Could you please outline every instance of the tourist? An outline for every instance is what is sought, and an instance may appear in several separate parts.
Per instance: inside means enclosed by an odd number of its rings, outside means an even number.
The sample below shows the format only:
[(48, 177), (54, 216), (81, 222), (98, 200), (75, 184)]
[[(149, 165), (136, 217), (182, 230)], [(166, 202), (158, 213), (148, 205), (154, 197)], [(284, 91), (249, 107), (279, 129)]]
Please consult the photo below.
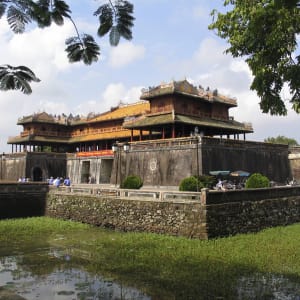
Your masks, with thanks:
[(71, 181), (70, 181), (69, 177), (66, 177), (63, 183), (65, 187), (66, 186), (70, 186), (71, 185)]
[(219, 179), (217, 185), (216, 183), (217, 190), (222, 190), (223, 188), (223, 184), (221, 179)]
[(58, 177), (53, 181), (53, 185), (57, 187), (57, 189), (60, 185), (60, 178)]
[(48, 182), (49, 185), (53, 185), (54, 180), (55, 179), (51, 176)]

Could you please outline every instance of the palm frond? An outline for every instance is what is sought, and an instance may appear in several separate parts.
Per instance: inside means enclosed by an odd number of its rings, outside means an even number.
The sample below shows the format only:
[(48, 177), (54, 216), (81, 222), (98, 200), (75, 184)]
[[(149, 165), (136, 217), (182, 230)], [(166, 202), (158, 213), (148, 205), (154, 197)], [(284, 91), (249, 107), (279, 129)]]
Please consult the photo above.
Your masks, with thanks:
[(89, 65), (94, 62), (98, 60), (98, 56), (100, 55), (100, 49), (99, 47), (92, 36), (86, 34), (81, 37), (72, 37), (67, 39), (66, 42), (67, 47), (65, 50), (68, 54), (69, 61), (72, 62), (77, 62), (82, 61), (86, 64)]
[(70, 18), (70, 15), (71, 11), (68, 5), (65, 1), (61, 0), (55, 0), (51, 1), (47, 0), (40, 0), (35, 3), (32, 4), (33, 12), (32, 10), (32, 15), (35, 20), (38, 24), (39, 27), (46, 27), (51, 25), (52, 21), (56, 24), (59, 25), (63, 25), (64, 23), (64, 19), (65, 17)]
[(93, 62), (97, 61), (100, 54), (100, 49), (98, 45), (94, 40), (94, 38), (90, 35), (85, 34), (82, 38), (84, 45), (83, 60), (85, 64), (90, 64)]
[(3, 91), (12, 90), (19, 90), (25, 94), (29, 94), (32, 93), (32, 90), (29, 83), (32, 81), (37, 82), (41, 81), (35, 75), (33, 71), (28, 68), (24, 66), (12, 67), (14, 66), (6, 65), (2, 65), (4, 66), (0, 66), (0, 90), (5, 90)]
[(98, 36), (102, 37), (103, 36), (109, 32), (113, 25), (113, 11), (110, 5), (106, 4), (104, 4), (97, 9), (94, 14), (95, 16), (99, 16), (99, 21), (100, 25), (97, 32)]
[(31, 20), (30, 16), (26, 13), (23, 9), (16, 6), (10, 5), (7, 11), (7, 20), (10, 26), (14, 33), (23, 33), (25, 30), (25, 25), (29, 23)]
[(117, 46), (120, 40), (120, 36), (128, 40), (132, 40), (132, 32), (133, 22), (135, 18), (133, 16), (133, 5), (127, 1), (117, 0), (115, 5), (104, 4), (98, 8), (94, 15), (99, 16), (99, 21), (100, 25), (97, 32), (98, 36), (102, 37), (109, 32), (110, 44), (113, 46)]
[(49, 9), (49, 0), (39, 0), (39, 1), (32, 3), (32, 10), (31, 14), (33, 19), (37, 22), (37, 25), (41, 28), (47, 27), (51, 25), (51, 15)]
[(64, 17), (70, 18), (70, 15), (71, 11), (69, 7), (64, 1), (60, 0), (54, 0), (52, 9), (51, 14), (52, 20), (58, 25), (63, 25), (64, 23)]
[(119, 1), (116, 6), (117, 16), (116, 14), (117, 22), (117, 28), (119, 32), (122, 37), (128, 40), (132, 40), (132, 32), (131, 28), (134, 26), (133, 22), (135, 19), (133, 16), (133, 12), (134, 6), (130, 3), (127, 1)]
[(5, 3), (0, 3), (0, 20), (1, 18), (5, 13), (7, 6), (7, 4)]
[(121, 36), (119, 31), (117, 27), (118, 26), (113, 26), (111, 29), (110, 33), (109, 34), (109, 41), (112, 47), (113, 46), (117, 46), (119, 44)]

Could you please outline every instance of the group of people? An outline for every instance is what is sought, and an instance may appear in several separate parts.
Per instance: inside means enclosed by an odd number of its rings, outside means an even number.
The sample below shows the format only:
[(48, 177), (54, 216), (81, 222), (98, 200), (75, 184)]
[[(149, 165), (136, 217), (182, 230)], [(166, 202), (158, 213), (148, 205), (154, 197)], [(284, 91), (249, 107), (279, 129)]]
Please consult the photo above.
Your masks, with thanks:
[(71, 185), (71, 181), (69, 177), (66, 177), (64, 180), (62, 177), (58, 178), (60, 177), (55, 178), (55, 179), (51, 176), (49, 180), (48, 179), (48, 184), (51, 185), (53, 185), (57, 187), (57, 188), (62, 185), (65, 186), (69, 186)]
[(231, 190), (240, 189), (244, 188), (244, 183), (242, 182), (232, 182), (227, 180), (223, 180), (223, 181), (219, 178), (217, 183), (214, 189), (219, 190), (223, 190), (223, 191), (227, 190)]
[(18, 182), (24, 182), (22, 183), (26, 182), (29, 182), (29, 178), (21, 177), (19, 177)]

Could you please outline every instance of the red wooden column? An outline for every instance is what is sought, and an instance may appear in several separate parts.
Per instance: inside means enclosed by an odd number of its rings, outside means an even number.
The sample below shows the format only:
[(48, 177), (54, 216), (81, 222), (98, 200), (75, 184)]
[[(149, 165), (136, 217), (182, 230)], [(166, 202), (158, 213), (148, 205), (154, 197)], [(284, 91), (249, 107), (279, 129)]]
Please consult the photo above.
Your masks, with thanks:
[(175, 129), (175, 125), (173, 122), (172, 127), (172, 138), (175, 138), (176, 136)]

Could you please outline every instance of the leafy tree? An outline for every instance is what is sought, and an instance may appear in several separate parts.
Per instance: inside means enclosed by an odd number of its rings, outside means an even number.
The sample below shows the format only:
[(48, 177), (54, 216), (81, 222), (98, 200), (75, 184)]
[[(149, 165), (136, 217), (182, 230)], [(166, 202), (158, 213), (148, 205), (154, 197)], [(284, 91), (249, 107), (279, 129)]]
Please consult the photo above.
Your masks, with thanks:
[(271, 143), (286, 144), (290, 146), (297, 146), (298, 144), (298, 142), (294, 139), (279, 135), (280, 136), (274, 137), (269, 137), (266, 139), (264, 139), (264, 142)]
[(221, 13), (216, 10), (212, 11), (213, 21), (209, 28), (216, 31), (220, 37), (227, 40), (230, 46), (225, 53), (231, 53), (233, 57), (245, 57), (254, 77), (253, 81), (251, 85), (251, 89), (256, 91), (261, 100), (260, 105), (262, 112), (274, 115), (287, 115), (287, 110), (285, 100), (282, 96), (282, 90), (285, 84), (288, 86), (291, 96), (290, 101), (294, 110), (298, 113), (300, 112), (300, 57), (297, 53), (297, 36), (300, 32), (300, 0), (253, 0), (249, 1), (241, 0), (224, 0), (224, 6), (228, 8), (227, 13)]
[[(21, 34), (25, 31), (28, 24), (34, 22), (38, 27), (43, 28), (47, 27), (54, 23), (60, 26), (64, 24), (65, 19), (69, 19), (73, 23), (76, 35), (66, 39), (66, 49), (67, 55), (70, 62), (77, 62), (81, 61), (85, 64), (89, 65), (98, 60), (100, 53), (100, 48), (93, 36), (85, 33), (79, 33), (78, 29), (71, 15), (72, 13), (70, 8), (66, 1), (60, 0), (40, 0), (36, 1), (30, 0), (2, 0), (0, 3), (0, 18), (5, 17), (10, 27), (15, 34)], [(133, 5), (129, 2), (125, 0), (108, 0), (108, 2), (102, 5), (94, 12), (94, 16), (98, 17), (99, 23), (97, 34), (100, 38), (109, 33), (110, 45), (117, 46), (121, 37), (128, 40), (132, 39), (133, 15)], [(15, 67), (6, 65), (0, 66), (0, 90), (20, 90), (26, 94), (32, 93), (30, 86), (31, 81), (40, 81), (28, 67), (22, 66)]]

